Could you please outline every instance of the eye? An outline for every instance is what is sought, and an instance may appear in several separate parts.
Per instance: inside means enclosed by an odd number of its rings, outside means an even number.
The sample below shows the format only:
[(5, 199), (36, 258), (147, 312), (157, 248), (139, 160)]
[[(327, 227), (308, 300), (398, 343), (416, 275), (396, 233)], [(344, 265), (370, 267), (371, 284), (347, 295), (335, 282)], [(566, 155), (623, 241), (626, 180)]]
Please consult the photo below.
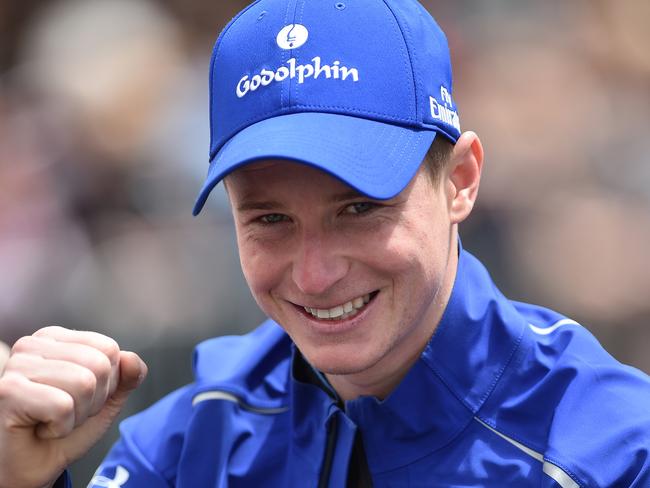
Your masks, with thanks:
[(260, 221), (265, 224), (274, 224), (286, 221), (288, 220), (288, 217), (285, 215), (277, 213), (270, 213), (272, 214), (267, 214), (260, 217), (259, 218)]
[(344, 213), (352, 214), (356, 215), (366, 213), (376, 208), (377, 204), (370, 202), (357, 202), (349, 205), (344, 208)]

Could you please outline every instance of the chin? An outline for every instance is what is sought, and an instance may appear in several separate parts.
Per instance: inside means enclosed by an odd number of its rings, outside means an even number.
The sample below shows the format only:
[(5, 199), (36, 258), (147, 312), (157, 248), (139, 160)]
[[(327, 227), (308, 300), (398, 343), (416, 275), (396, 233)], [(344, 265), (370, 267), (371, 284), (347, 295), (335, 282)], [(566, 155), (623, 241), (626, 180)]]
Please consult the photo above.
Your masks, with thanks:
[(348, 346), (332, 346), (310, 349), (302, 353), (311, 365), (323, 373), (333, 375), (349, 375), (362, 373), (376, 365), (381, 358), (377, 358), (365, 351), (360, 351), (358, 347)]

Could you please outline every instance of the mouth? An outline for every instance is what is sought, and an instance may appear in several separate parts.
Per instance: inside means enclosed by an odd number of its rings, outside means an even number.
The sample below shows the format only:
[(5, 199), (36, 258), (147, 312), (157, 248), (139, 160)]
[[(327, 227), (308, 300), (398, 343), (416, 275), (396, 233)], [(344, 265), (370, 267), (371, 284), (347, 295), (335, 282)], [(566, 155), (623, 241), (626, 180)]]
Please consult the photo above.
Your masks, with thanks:
[(330, 308), (324, 309), (308, 307), (305, 306), (299, 307), (312, 317), (320, 320), (331, 321), (341, 321), (353, 317), (362, 311), (377, 295), (379, 292), (378, 290), (371, 293), (358, 297), (339, 305)]

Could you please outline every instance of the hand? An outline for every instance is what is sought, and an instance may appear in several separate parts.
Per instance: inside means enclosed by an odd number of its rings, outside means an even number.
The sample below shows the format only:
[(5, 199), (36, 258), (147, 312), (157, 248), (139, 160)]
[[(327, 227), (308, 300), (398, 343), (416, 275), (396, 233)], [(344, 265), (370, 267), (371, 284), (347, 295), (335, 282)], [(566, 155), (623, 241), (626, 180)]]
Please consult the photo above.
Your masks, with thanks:
[(135, 353), (120, 350), (115, 341), (98, 333), (67, 330), (60, 327), (47, 327), (17, 341), (13, 347), (0, 380), (0, 488), (39, 488), (52, 485), (66, 467), (86, 453), (104, 434), (117, 416), (130, 393), (142, 382), (147, 372), (146, 365)]

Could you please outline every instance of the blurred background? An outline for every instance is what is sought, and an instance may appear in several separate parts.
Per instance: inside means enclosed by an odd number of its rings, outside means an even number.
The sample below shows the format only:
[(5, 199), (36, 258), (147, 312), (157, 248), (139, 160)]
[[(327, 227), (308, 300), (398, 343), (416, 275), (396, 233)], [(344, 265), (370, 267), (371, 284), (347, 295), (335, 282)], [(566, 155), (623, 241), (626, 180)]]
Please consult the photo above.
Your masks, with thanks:
[[(210, 336), (248, 331), (263, 319), (249, 293), (240, 272), (229, 209), (221, 188), (213, 193), (206, 212), (191, 218), (191, 206), (208, 168), (208, 63), (214, 41), (225, 23), (249, 2), (242, 0), (3, 0), (0, 4), (0, 340), (9, 344), (43, 326), (56, 324), (108, 333), (124, 347), (138, 351), (150, 365), (150, 377), (129, 404), (125, 415), (141, 409), (174, 388), (191, 380), (191, 351), (195, 343)], [(541, 2), (530, 0), (458, 0), (454, 2), (423, 1), (449, 36), (455, 75), (455, 95), (464, 129), (473, 129), (482, 137), (487, 157), (478, 208), (461, 230), (464, 245), (487, 264), (498, 284), (508, 297), (549, 306), (583, 323), (619, 359), (650, 373), (650, 256), (650, 28), (650, 3), (645, 0), (552, 0)], [(116, 429), (73, 469), (76, 486), (84, 486), (117, 434)]]

